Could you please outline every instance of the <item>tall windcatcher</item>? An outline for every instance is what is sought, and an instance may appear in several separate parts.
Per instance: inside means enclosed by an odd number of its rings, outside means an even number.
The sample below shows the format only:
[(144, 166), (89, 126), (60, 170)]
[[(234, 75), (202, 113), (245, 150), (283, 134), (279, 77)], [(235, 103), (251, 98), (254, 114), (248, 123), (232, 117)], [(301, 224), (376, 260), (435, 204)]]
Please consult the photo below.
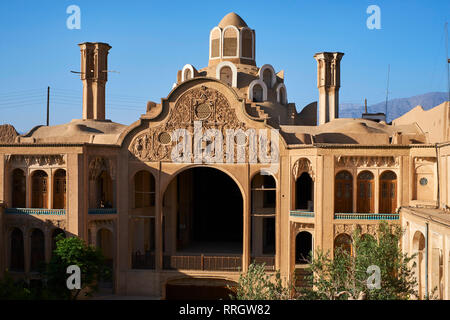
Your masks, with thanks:
[(87, 42), (79, 44), (81, 52), (81, 79), (83, 83), (83, 119), (105, 120), (105, 88), (107, 80), (107, 60), (108, 52), (111, 47), (107, 43), (94, 42), (96, 43)]
[(340, 77), (340, 62), (344, 54), (339, 52), (324, 52), (313, 55), (317, 62), (317, 77), (319, 93), (319, 125), (333, 120), (339, 117), (339, 99)]

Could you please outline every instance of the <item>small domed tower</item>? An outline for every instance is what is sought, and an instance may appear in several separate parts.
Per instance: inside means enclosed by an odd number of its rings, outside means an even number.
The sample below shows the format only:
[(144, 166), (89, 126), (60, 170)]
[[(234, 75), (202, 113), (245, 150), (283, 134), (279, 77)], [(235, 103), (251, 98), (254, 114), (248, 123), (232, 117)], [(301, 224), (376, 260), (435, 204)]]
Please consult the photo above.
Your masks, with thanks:
[(240, 16), (233, 12), (231, 12), (224, 17), (217, 26), (212, 29), (210, 33), (209, 66), (212, 66), (224, 61), (229, 61), (235, 64), (246, 64), (255, 66), (255, 31), (249, 28), (245, 22)]

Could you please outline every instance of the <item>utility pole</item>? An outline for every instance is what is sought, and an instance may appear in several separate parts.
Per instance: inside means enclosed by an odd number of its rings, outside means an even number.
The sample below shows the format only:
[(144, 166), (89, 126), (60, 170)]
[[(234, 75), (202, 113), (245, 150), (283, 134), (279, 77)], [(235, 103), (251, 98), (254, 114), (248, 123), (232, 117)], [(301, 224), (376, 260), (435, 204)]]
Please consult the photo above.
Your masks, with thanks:
[(387, 120), (387, 116), (388, 108), (387, 110), (388, 101), (389, 85), (389, 80), (390, 68), (390, 64), (388, 64), (388, 68), (387, 81), (386, 98), (385, 107), (385, 115)]
[(450, 60), (448, 54), (448, 24), (446, 21), (445, 26), (445, 31), (446, 49), (446, 53), (447, 69), (447, 73), (448, 91), (448, 101), (450, 101)]
[(49, 126), (49, 108), (50, 92), (50, 88), (48, 85), (47, 96), (47, 118), (46, 125)]

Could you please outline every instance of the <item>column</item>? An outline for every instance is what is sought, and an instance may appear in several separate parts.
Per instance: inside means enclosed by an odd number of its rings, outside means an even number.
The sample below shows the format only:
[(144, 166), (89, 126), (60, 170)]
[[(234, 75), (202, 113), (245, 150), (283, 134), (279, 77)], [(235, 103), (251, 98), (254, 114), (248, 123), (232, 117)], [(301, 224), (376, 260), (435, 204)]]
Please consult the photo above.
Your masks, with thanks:
[(159, 169), (155, 184), (155, 191), (156, 189), (155, 198), (155, 217), (156, 215), (155, 224), (155, 270), (160, 271), (163, 267), (163, 255), (162, 222), (163, 212), (162, 207), (161, 184), (161, 161), (159, 164)]

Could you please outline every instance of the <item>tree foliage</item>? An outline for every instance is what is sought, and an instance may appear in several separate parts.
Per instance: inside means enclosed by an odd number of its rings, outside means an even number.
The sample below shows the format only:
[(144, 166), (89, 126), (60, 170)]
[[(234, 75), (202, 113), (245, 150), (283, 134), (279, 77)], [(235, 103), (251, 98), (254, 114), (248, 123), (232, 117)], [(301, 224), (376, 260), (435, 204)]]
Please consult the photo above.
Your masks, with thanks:
[(228, 288), (234, 291), (235, 295), (229, 297), (239, 300), (285, 300), (289, 299), (291, 295), (292, 285), (283, 283), (283, 279), (282, 279), (279, 271), (276, 271), (275, 274), (268, 274), (265, 270), (265, 264), (259, 264), (251, 263), (246, 273), (241, 273), (237, 285), (233, 287), (228, 286)]
[[(67, 299), (77, 299), (81, 292), (88, 296), (97, 291), (98, 291), (98, 282), (101, 278), (105, 279), (111, 277), (111, 270), (105, 266), (105, 259), (101, 251), (97, 248), (86, 244), (82, 239), (75, 237), (65, 238), (61, 237), (57, 239), (57, 245), (50, 262), (47, 266), (44, 276), (46, 282), (46, 286), (50, 294), (50, 298)], [(69, 290), (66, 283), (67, 279), (70, 275), (66, 273), (69, 265), (76, 265), (80, 268), (81, 274), (81, 288), (77, 289)]]
[[(316, 254), (309, 267), (313, 274), (309, 279), (311, 287), (307, 287), (300, 290), (300, 298), (305, 299), (326, 299), (330, 300), (359, 299), (379, 300), (408, 299), (417, 295), (416, 288), (417, 282), (414, 276), (413, 269), (415, 265), (413, 261), (414, 256), (403, 254), (399, 245), (403, 233), (399, 225), (391, 225), (381, 221), (377, 228), (377, 239), (371, 236), (364, 235), (357, 229), (353, 234), (352, 249), (351, 253), (341, 248), (337, 248), (332, 259), (328, 250), (325, 254), (322, 250), (317, 250)], [(367, 280), (371, 274), (366, 271), (372, 265), (380, 267), (380, 288), (369, 288)]]

